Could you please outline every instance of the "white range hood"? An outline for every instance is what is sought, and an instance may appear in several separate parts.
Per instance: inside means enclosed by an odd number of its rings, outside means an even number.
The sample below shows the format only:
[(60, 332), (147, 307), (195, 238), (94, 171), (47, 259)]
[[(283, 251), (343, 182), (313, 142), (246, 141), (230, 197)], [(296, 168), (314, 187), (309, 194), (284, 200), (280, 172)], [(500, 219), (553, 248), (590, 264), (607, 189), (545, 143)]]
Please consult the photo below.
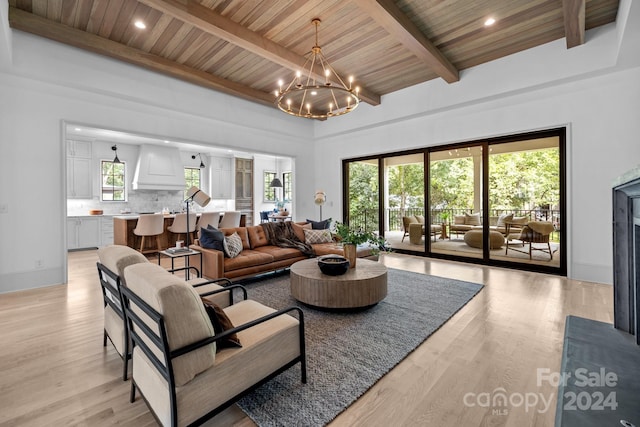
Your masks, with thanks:
[(184, 175), (184, 169), (179, 150), (174, 147), (169, 147), (150, 145), (141, 145), (138, 159), (133, 177), (132, 189), (137, 190), (184, 190), (186, 185)]

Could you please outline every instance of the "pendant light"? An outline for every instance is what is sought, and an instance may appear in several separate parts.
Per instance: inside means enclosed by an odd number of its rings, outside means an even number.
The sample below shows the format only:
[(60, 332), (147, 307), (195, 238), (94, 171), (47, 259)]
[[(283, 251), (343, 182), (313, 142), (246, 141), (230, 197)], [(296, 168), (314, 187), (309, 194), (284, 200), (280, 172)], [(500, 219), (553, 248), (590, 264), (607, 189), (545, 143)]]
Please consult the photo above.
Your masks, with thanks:
[(111, 148), (115, 153), (115, 157), (112, 163), (122, 163), (118, 157), (117, 152), (117, 145), (113, 145)]
[(275, 160), (276, 166), (275, 171), (276, 169), (276, 175), (272, 181), (271, 180), (270, 187), (273, 188), (282, 188), (283, 186), (282, 182), (281, 182), (277, 176), (277, 165), (278, 159), (276, 156), (276, 162)]

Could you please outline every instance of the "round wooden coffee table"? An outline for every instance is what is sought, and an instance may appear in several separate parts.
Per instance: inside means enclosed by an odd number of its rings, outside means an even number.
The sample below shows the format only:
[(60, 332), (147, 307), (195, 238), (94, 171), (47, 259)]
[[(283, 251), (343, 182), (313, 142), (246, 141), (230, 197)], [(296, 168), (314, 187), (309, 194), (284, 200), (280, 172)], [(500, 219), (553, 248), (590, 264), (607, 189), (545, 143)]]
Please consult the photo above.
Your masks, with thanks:
[(333, 276), (323, 274), (318, 267), (317, 259), (310, 259), (297, 262), (290, 267), (291, 295), (299, 301), (311, 306), (330, 309), (352, 309), (369, 307), (376, 304), (385, 298), (387, 294), (387, 268), (379, 262), (358, 258), (356, 266), (343, 275)]

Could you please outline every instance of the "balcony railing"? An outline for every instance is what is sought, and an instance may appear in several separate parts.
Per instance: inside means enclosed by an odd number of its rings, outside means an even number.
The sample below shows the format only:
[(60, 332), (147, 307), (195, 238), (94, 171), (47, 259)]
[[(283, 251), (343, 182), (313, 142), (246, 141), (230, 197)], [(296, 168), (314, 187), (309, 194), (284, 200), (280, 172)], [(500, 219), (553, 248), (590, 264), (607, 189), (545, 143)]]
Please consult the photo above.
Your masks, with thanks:
[[(510, 209), (490, 210), (490, 216), (498, 216), (505, 213), (511, 213), (519, 217), (524, 216), (529, 218), (529, 220), (548, 221), (553, 223), (556, 231), (560, 231), (560, 210), (542, 209), (526, 210)], [(375, 231), (379, 229), (378, 210), (363, 210), (350, 214), (350, 226), (357, 227), (369, 231)], [(420, 215), (425, 216), (425, 211), (421, 208), (409, 208), (402, 210), (399, 208), (388, 208), (386, 211), (389, 223), (388, 231), (395, 231), (402, 230), (402, 216)], [(431, 211), (431, 221), (433, 224), (452, 223), (454, 216), (473, 213), (468, 209), (435, 209)], [(449, 218), (445, 222), (444, 218)]]

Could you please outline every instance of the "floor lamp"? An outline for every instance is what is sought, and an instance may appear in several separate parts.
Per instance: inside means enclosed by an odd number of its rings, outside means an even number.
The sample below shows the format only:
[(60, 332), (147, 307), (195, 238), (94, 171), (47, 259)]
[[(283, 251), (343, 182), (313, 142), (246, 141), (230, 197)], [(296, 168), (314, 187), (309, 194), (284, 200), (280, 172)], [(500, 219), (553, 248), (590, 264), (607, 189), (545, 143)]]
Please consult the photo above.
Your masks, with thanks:
[(186, 247), (188, 250), (190, 245), (189, 236), (190, 232), (189, 215), (189, 205), (191, 201), (195, 201), (199, 206), (204, 207), (210, 202), (211, 198), (205, 193), (201, 190), (195, 186), (193, 186), (187, 190), (187, 198), (185, 199), (186, 205), (186, 228), (187, 226), (186, 235)]
[(315, 204), (319, 206), (320, 210), (320, 221), (322, 221), (322, 206), (326, 201), (326, 194), (323, 190), (320, 190), (316, 191), (314, 200)]

